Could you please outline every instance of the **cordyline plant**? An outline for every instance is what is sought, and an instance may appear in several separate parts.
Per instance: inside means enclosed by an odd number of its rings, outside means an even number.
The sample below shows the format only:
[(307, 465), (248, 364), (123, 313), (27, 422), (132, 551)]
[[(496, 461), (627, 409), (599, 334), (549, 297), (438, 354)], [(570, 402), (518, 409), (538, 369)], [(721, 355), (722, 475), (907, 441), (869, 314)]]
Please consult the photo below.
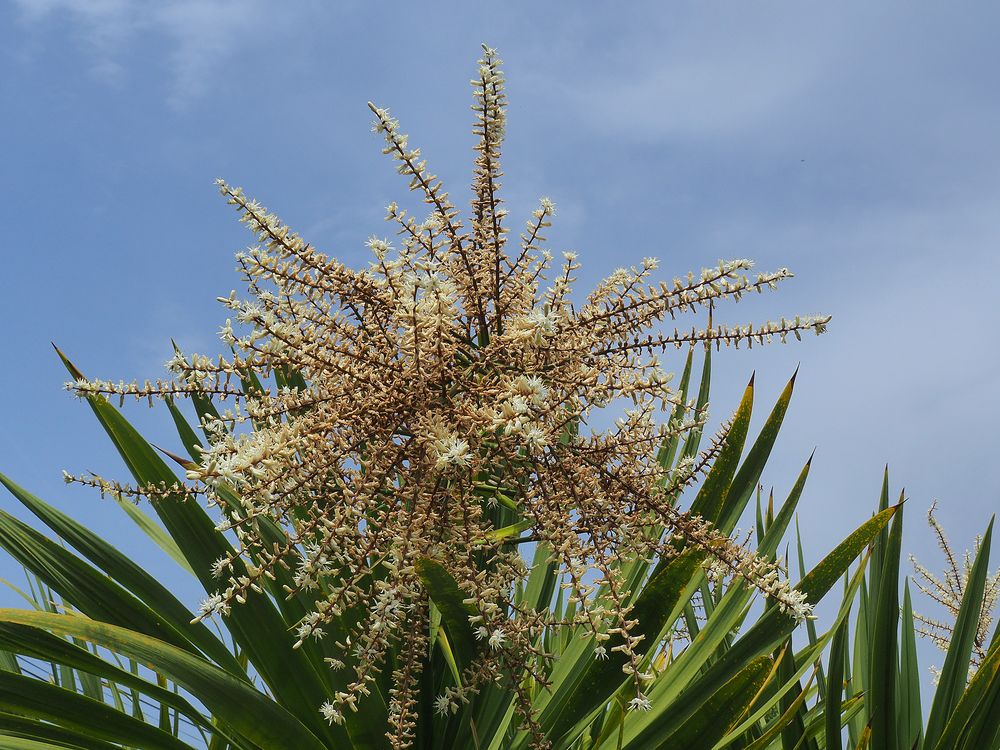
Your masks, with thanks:
[[(851, 603), (865, 583), (864, 564), (848, 569), (869, 545), (880, 555), (890, 517), (898, 536), (900, 514), (886, 503), (794, 586), (776, 557), (808, 475), (808, 462), (782, 506), (758, 510), (754, 546), (735, 527), (754, 493), (791, 397), (793, 377), (744, 458), (754, 393), (752, 380), (735, 414), (703, 449), (712, 349), (824, 331), (828, 316), (731, 327), (713, 323), (713, 308), (791, 277), (787, 269), (749, 277), (750, 261), (734, 260), (665, 284), (653, 282), (654, 261), (614, 273), (580, 302), (570, 292), (579, 266), (571, 253), (557, 267), (543, 244), (555, 207), (543, 198), (516, 244), (509, 240), (499, 181), (506, 103), (497, 53), (486, 47), (474, 85), (476, 153), (471, 214), (464, 220), (388, 111), (371, 105), (388, 153), (430, 210), (425, 219), (389, 205), (398, 240), (370, 239), (373, 261), (356, 271), (320, 253), (237, 187), (218, 185), (260, 244), (237, 257), (251, 296), (222, 299), (235, 313), (220, 331), (231, 357), (175, 354), (168, 364), (174, 379), (142, 384), (88, 379), (64, 356), (74, 391), (92, 407), (135, 479), (127, 483), (92, 475), (66, 477), (111, 495), (209, 593), (198, 614), (111, 545), (0, 474), (12, 494), (92, 565), (0, 510), (0, 544), (31, 572), (33, 612), (0, 609), (0, 748), (83, 747), (361, 748), (743, 748), (837, 746), (843, 726), (869, 719), (864, 694), (835, 689), (833, 656), (818, 703), (805, 707), (817, 688), (799, 681), (832, 644), (842, 650)], [(152, 448), (111, 403), (131, 398), (166, 401), (188, 458)], [(829, 630), (817, 634), (812, 608), (845, 575), (845, 597)], [(675, 385), (659, 358), (686, 348), (683, 373)], [(697, 398), (689, 399), (696, 344), (706, 351)], [(804, 621), (810, 644), (796, 653), (789, 637)], [(595, 427), (620, 402), (630, 406), (607, 430)], [(690, 314), (705, 315), (706, 327), (663, 325)], [(764, 595), (765, 609), (745, 628), (754, 591)], [(162, 526), (127, 501), (148, 498)], [(188, 398), (199, 418), (196, 430), (178, 405)], [(698, 491), (685, 509), (680, 498), (695, 485)], [(219, 509), (213, 522), (197, 498)]]
[[(431, 613), (425, 579), (437, 571), (457, 582), (476, 637), (487, 644), (434, 702), (439, 713), (453, 712), (486, 682), (506, 681), (539, 747), (545, 744), (523, 679), (546, 685), (551, 659), (538, 638), (546, 628), (567, 625), (594, 639), (594, 658), (620, 653), (634, 689), (629, 708), (650, 709), (643, 688), (655, 675), (642, 667), (624, 561), (673, 558), (686, 546), (708, 552), (716, 572), (743, 577), (800, 620), (812, 613), (803, 593), (793, 590), (774, 563), (756, 555), (704, 520), (675, 508), (676, 495), (714, 458), (715, 446), (666, 473), (656, 457), (660, 445), (702, 424), (705, 415), (689, 413), (657, 354), (695, 342), (735, 344), (824, 329), (829, 317), (808, 317), (753, 326), (653, 333), (663, 320), (770, 287), (791, 275), (785, 269), (748, 278), (748, 260), (730, 261), (671, 283), (650, 284), (655, 260), (609, 276), (577, 307), (570, 296), (578, 265), (572, 252), (553, 274), (551, 255), (540, 246), (555, 208), (544, 198), (512, 251), (499, 192), (506, 103), (498, 57), (486, 48), (474, 83), (476, 151), (471, 214), (466, 223), (387, 110), (370, 105), (389, 153), (432, 212), (420, 222), (392, 204), (387, 217), (400, 228), (400, 248), (373, 237), (370, 268), (355, 271), (316, 250), (258, 203), (221, 180), (217, 185), (260, 244), (237, 258), (253, 299), (224, 299), (248, 331), (236, 333), (228, 321), (220, 335), (235, 351), (230, 359), (178, 354), (167, 364), (177, 380), (139, 384), (80, 379), (70, 385), (80, 396), (193, 397), (235, 401), (233, 408), (203, 424), (215, 437), (186, 475), (226, 515), (218, 529), (234, 531), (241, 548), (213, 564), (221, 589), (204, 603), (201, 616), (226, 612), (283, 567), (294, 574), (287, 596), (320, 589), (323, 593), (298, 626), (298, 640), (330, 638), (339, 652), (330, 665), (354, 672), (350, 683), (321, 708), (326, 718), (337, 723), (373, 690), (380, 670), (393, 670), (389, 715), (393, 744), (403, 748), (412, 738)], [(552, 550), (574, 615), (559, 621), (550, 612), (513, 602), (514, 587), (528, 576), (518, 533)], [(631, 406), (610, 430), (588, 430), (589, 417), (621, 398)], [(303, 380), (245, 393), (232, 381), (251, 376), (271, 382), (278, 373), (295, 373)], [(280, 545), (256, 526), (263, 517), (289, 530)], [(128, 490), (142, 497), (176, 492), (174, 487), (137, 487)], [(656, 414), (679, 410), (679, 418), (657, 422)]]

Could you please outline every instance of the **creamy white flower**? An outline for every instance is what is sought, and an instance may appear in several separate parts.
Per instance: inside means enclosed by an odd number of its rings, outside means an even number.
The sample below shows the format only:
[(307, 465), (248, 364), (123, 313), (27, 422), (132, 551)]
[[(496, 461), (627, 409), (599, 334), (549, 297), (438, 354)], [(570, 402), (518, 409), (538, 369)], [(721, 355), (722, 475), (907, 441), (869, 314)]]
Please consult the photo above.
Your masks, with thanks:
[(515, 380), (510, 389), (512, 394), (527, 399), (533, 406), (540, 406), (544, 404), (548, 394), (548, 389), (542, 379), (535, 375), (525, 376), (521, 375)]
[(217, 614), (228, 615), (230, 611), (230, 606), (220, 593), (216, 592), (205, 598), (199, 605), (199, 613), (201, 618)]
[(651, 704), (648, 698), (640, 692), (636, 697), (631, 700), (628, 705), (628, 710), (649, 711), (651, 708)]
[(392, 250), (392, 246), (388, 239), (381, 239), (375, 236), (370, 236), (365, 244), (375, 255), (380, 260)]
[(493, 650), (499, 649), (506, 640), (505, 636), (502, 630), (498, 629), (494, 629), (490, 634), (488, 641), (489, 647)]
[(512, 321), (511, 330), (521, 338), (529, 340), (536, 346), (542, 345), (546, 339), (554, 334), (558, 323), (558, 315), (553, 311), (546, 311), (536, 308), (526, 314)]
[(530, 452), (535, 453), (545, 448), (549, 443), (548, 436), (542, 428), (532, 425), (524, 429), (522, 433), (525, 447), (529, 449)]
[(778, 600), (781, 611), (792, 614), (795, 619), (800, 622), (810, 619), (815, 619), (812, 606), (808, 602), (804, 593), (796, 589), (791, 588), (786, 585), (781, 591)]
[(452, 700), (446, 695), (438, 695), (434, 701), (434, 714), (441, 716), (447, 715), (454, 705)]
[(324, 719), (330, 724), (342, 724), (344, 719), (342, 711), (335, 705), (327, 700), (320, 708), (320, 711)]
[(232, 326), (232, 320), (227, 318), (225, 324), (220, 328), (219, 333), (220, 339), (225, 343), (232, 346), (236, 340)]
[(432, 445), (436, 455), (435, 468), (442, 469), (454, 466), (461, 467), (466, 467), (470, 464), (469, 443), (455, 436), (451, 436), (435, 441)]

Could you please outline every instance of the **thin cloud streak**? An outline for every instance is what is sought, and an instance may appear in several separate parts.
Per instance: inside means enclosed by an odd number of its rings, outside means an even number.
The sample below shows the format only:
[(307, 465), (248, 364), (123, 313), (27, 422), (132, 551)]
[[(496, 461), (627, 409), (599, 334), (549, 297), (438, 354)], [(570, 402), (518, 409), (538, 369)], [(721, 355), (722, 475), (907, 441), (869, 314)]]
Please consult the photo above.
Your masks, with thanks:
[[(168, 49), (166, 60), (172, 78), (167, 100), (171, 107), (182, 109), (192, 101), (207, 94), (226, 80), (226, 71), (236, 69), (232, 58), (266, 33), (270, 35), (294, 26), (299, 14), (313, 7), (311, 3), (288, 6), (276, 15), (273, 5), (261, 0), (174, 0), (158, 3), (137, 3), (124, 0), (14, 0), (21, 12), (22, 23), (32, 29), (54, 19), (68, 20), (75, 28), (77, 36), (90, 48), (94, 75), (108, 83), (119, 84), (129, 77), (130, 61), (136, 45), (141, 44), (144, 34), (165, 38)], [(234, 73), (227, 78), (235, 81), (239, 77)]]

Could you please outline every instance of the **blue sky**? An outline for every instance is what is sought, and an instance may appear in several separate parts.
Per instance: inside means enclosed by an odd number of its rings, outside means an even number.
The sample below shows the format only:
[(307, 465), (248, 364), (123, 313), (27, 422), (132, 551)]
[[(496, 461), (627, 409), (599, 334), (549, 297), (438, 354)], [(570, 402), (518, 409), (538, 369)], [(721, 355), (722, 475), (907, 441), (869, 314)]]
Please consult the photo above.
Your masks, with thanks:
[[(498, 48), (506, 63), (510, 101), (505, 194), (515, 217), (526, 216), (539, 196), (550, 195), (560, 210), (550, 244), (581, 254), (581, 290), (615, 268), (655, 255), (669, 278), (731, 256), (756, 258), (762, 271), (788, 265), (798, 276), (777, 293), (728, 308), (718, 316), (733, 323), (796, 313), (833, 313), (829, 335), (797, 344), (726, 353), (716, 359), (715, 415), (728, 414), (754, 368), (764, 414), (798, 362), (802, 367), (793, 404), (766, 479), (781, 497), (813, 447), (818, 449), (800, 513), (809, 561), (814, 561), (871, 512), (886, 462), (895, 492), (907, 488), (907, 546), (934, 568), (940, 564), (922, 518), (932, 499), (958, 547), (967, 546), (1000, 504), (996, 427), (1000, 419), (997, 282), (1000, 275), (1000, 99), (997, 93), (999, 7), (994, 3), (635, 2), (625, 5), (571, 3), (446, 4), (286, 3), (224, 1), (20, 0), (0, 4), (0, 74), (4, 248), (7, 379), (1, 391), (0, 470), (99, 529), (155, 569), (169, 569), (110, 504), (60, 482), (60, 470), (125, 473), (86, 408), (59, 390), (66, 379), (48, 343), (53, 339), (92, 377), (160, 376), (174, 336), (185, 350), (212, 350), (225, 313), (213, 300), (238, 285), (232, 253), (251, 241), (211, 185), (216, 176), (244, 187), (316, 244), (348, 262), (366, 263), (365, 237), (387, 233), (382, 208), (406, 192), (371, 131), (367, 99), (390, 107), (462, 204), (472, 164), (468, 81), (483, 40)], [(129, 414), (168, 447), (174, 439), (163, 414), (134, 407)]]

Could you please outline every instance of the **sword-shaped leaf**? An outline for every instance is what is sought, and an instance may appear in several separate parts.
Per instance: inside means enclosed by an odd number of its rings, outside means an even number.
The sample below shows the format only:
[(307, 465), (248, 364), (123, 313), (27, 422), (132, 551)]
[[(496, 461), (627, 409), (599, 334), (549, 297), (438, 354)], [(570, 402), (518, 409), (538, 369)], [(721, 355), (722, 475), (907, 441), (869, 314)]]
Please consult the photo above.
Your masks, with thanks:
[(157, 639), (124, 628), (95, 621), (79, 616), (5, 609), (0, 609), (0, 621), (39, 628), (58, 635), (75, 637), (104, 647), (157, 671), (191, 692), (215, 716), (228, 725), (233, 731), (262, 748), (279, 750), (325, 750), (325, 746), (301, 721), (272, 698), (258, 691), (248, 682), (233, 675), (201, 657)]

